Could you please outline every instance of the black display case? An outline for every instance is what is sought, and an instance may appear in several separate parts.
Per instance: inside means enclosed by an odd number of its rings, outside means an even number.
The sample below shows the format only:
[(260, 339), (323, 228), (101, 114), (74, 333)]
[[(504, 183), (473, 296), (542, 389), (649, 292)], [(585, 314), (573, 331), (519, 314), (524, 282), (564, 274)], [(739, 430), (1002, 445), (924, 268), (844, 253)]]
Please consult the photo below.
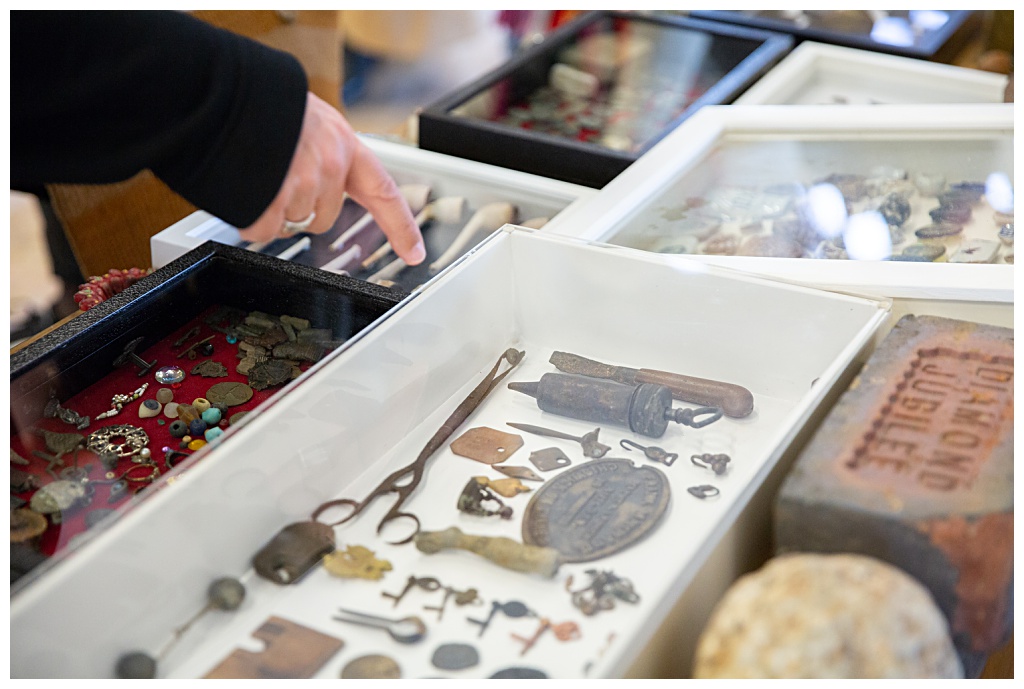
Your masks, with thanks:
[(690, 12), (693, 17), (791, 34), (799, 41), (808, 40), (946, 63), (951, 63), (979, 25), (979, 13), (965, 10), (714, 10)]
[(424, 109), (419, 116), (419, 146), (426, 149), (596, 188), (605, 185), (675, 127), (704, 105), (729, 103), (786, 54), (794, 43), (789, 35), (684, 17), (628, 12), (596, 11), (581, 15), (491, 73)]

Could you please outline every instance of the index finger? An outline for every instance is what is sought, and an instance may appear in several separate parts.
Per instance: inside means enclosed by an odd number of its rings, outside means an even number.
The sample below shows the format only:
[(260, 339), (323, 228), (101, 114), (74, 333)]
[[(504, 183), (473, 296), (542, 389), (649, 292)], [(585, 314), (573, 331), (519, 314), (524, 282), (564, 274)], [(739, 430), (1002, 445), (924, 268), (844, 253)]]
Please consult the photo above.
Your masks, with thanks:
[(409, 265), (416, 265), (422, 262), (426, 255), (421, 232), (396, 184), (373, 153), (361, 142), (357, 142), (345, 186), (346, 192), (370, 213), (384, 232), (397, 255)]

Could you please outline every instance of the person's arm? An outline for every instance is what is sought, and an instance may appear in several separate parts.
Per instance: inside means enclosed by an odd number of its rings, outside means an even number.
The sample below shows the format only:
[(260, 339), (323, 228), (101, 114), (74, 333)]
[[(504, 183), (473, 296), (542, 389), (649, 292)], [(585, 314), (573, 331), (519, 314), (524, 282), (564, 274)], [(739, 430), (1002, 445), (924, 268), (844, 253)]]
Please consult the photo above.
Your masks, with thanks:
[(405, 251), (417, 264), (423, 258), (420, 234), (390, 177), (358, 140), (338, 111), (309, 94), (302, 66), (290, 55), (209, 25), (180, 12), (11, 11), (11, 187), (33, 190), (47, 183), (104, 183), (123, 180), (147, 167), (188, 201), (242, 229), (247, 239), (267, 239), (280, 231), (284, 219), (302, 220), (311, 201), (318, 219), (309, 231), (324, 232), (336, 218), (345, 188), (374, 214), (400, 254)]

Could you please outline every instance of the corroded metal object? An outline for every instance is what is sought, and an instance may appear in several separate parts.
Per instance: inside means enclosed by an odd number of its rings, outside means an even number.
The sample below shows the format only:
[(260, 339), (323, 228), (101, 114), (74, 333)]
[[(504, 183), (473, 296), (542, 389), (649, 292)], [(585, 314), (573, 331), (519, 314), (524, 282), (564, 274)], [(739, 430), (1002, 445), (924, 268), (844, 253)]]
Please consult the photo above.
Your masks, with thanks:
[(572, 577), (566, 582), (566, 589), (570, 592), (573, 605), (586, 615), (592, 616), (603, 610), (610, 610), (614, 608), (616, 600), (634, 604), (638, 603), (640, 599), (636, 593), (630, 580), (618, 576), (609, 570), (588, 569), (584, 572), (592, 579), (588, 586), (574, 591), (570, 588), (572, 584)]
[(633, 441), (626, 439), (620, 440), (620, 446), (628, 450), (637, 449), (643, 452), (646, 458), (663, 464), (670, 467), (678, 457), (678, 453), (670, 453), (662, 448), (655, 446), (643, 446)]
[(928, 587), (947, 619), (966, 668), (979, 668), (986, 654), (1004, 645), (1012, 630), (1013, 579), (1014, 465), (1014, 329), (928, 316), (904, 316), (886, 337), (803, 451), (783, 485), (775, 504), (776, 538), (778, 552), (853, 552), (882, 559), (903, 569)]
[(450, 448), (454, 454), (487, 464), (491, 465), (504, 462), (523, 445), (522, 437), (514, 434), (505, 433), (488, 427), (476, 427), (468, 430), (450, 443)]
[(65, 423), (74, 426), (80, 430), (86, 429), (90, 422), (90, 417), (81, 415), (73, 410), (61, 406), (58, 400), (54, 397), (49, 400), (46, 405), (43, 412), (44, 417), (49, 418), (58, 418)]
[[(313, 514), (313, 520), (325, 510), (337, 506), (351, 507), (351, 512), (334, 525), (345, 523), (359, 514), (377, 498), (394, 492), (399, 498), (382, 519), (377, 528), (378, 535), (385, 525), (397, 519), (408, 518), (415, 522), (415, 530), (410, 536), (393, 544), (397, 545), (410, 542), (420, 530), (420, 521), (414, 514), (400, 511), (409, 496), (418, 486), (423, 476), (428, 460), (447, 440), (479, 405), (491, 390), (498, 385), (525, 356), (524, 352), (509, 347), (499, 358), (485, 377), (446, 420), (412, 463), (391, 473), (365, 498), (359, 502), (349, 499), (334, 500), (320, 506)], [(508, 368), (500, 374), (498, 372), (503, 362), (507, 362)]]
[(688, 493), (697, 498), (703, 500), (708, 498), (717, 496), (720, 494), (720, 490), (715, 486), (707, 484), (701, 484), (703, 485), (692, 486), (687, 488)]
[(253, 566), (258, 575), (277, 584), (286, 585), (294, 582), (320, 562), (335, 549), (334, 531), (331, 526), (315, 521), (306, 521), (291, 524), (285, 527), (257, 552), (253, 559)]
[(545, 480), (540, 476), (527, 467), (508, 465), (494, 465), (493, 468), (501, 473), (513, 478), (524, 480), (540, 482)]
[(38, 513), (50, 516), (50, 520), (56, 524), (61, 523), (63, 515), (83, 506), (89, 502), (91, 496), (86, 485), (77, 481), (59, 480), (50, 483), (37, 490), (30, 500), (30, 508)]
[(121, 366), (130, 363), (136, 364), (139, 368), (137, 376), (142, 377), (148, 373), (156, 363), (156, 359), (148, 363), (138, 355), (135, 350), (144, 338), (138, 337), (127, 343), (122, 353), (113, 362), (113, 366)]
[(717, 475), (722, 475), (726, 473), (731, 458), (727, 454), (717, 453), (719, 454), (706, 453), (701, 454), (696, 454), (691, 456), (691, 462), (696, 466), (710, 469)]
[[(457, 507), (460, 512), (478, 516), (498, 516), (503, 519), (512, 519), (513, 509), (496, 496), (494, 492), (487, 487), (485, 477), (483, 482), (476, 477), (472, 477), (467, 483), (457, 501)], [(494, 509), (487, 505), (491, 502), (495, 503)]]
[(292, 378), (292, 365), (279, 359), (269, 359), (253, 365), (248, 374), (249, 386), (254, 390), (262, 390), (285, 383)]
[(223, 403), (229, 406), (236, 406), (247, 402), (253, 397), (253, 391), (251, 387), (243, 383), (237, 382), (222, 382), (214, 385), (209, 388), (205, 396), (212, 404)]
[(551, 447), (538, 450), (531, 453), (528, 460), (540, 471), (545, 472), (569, 466), (572, 462), (562, 450), (556, 447)]
[(476, 476), (475, 479), (482, 484), (496, 493), (504, 497), (510, 498), (522, 493), (529, 492), (533, 489), (523, 484), (518, 478), (510, 478), (494, 480), (483, 476)]
[(320, 361), (326, 353), (326, 348), (316, 342), (295, 342), (287, 341), (273, 347), (273, 357), (279, 359), (289, 359), (316, 362)]
[(275, 346), (288, 341), (288, 337), (283, 328), (278, 325), (265, 331), (258, 335), (247, 335), (243, 340), (250, 344), (270, 349), (274, 348)]
[(465, 534), (456, 527), (450, 527), (444, 531), (434, 532), (419, 532), (414, 536), (416, 548), (421, 552), (431, 554), (450, 549), (459, 549), (473, 552), (504, 568), (527, 573), (533, 573), (549, 578), (553, 577), (563, 561), (558, 551), (552, 548), (520, 543), (506, 537), (490, 537)]
[(638, 542), (655, 527), (666, 510), (670, 499), (669, 481), (661, 471), (651, 466), (636, 467), (627, 459), (601, 459), (568, 469), (539, 488), (524, 511), (522, 530), (524, 544), (556, 548), (564, 562), (586, 562), (608, 556)]
[(575, 622), (569, 621), (555, 624), (548, 618), (540, 617), (538, 628), (531, 637), (526, 637), (513, 633), (510, 636), (515, 640), (524, 644), (519, 656), (524, 656), (539, 640), (549, 629), (559, 641), (569, 641), (581, 638), (581, 633), (578, 626)]
[(343, 641), (283, 618), (271, 616), (251, 635), (263, 642), (263, 650), (256, 652), (237, 648), (203, 677), (218, 679), (279, 679), (285, 678), (304, 679), (313, 677), (344, 645)]
[(509, 601), (504, 603), (494, 600), (488, 617), (484, 620), (467, 617), (467, 621), (481, 627), (477, 637), (482, 637), (485, 632), (489, 627), (493, 619), (498, 612), (501, 612), (510, 618), (532, 617), (536, 617), (536, 613), (531, 610), (523, 603), (519, 601)]
[(567, 433), (528, 424), (515, 423), (509, 422), (507, 425), (532, 434), (548, 437), (570, 440), (580, 443), (583, 449), (584, 455), (591, 458), (601, 458), (612, 448), (597, 441), (600, 427), (579, 437)]
[(409, 616), (398, 619), (385, 618), (347, 609), (338, 609), (339, 614), (331, 618), (334, 620), (383, 630), (396, 642), (404, 644), (412, 644), (421, 641), (426, 635), (427, 629), (422, 619), (416, 616)]
[(210, 377), (215, 378), (222, 377), (226, 377), (228, 374), (227, 368), (221, 363), (212, 359), (208, 359), (197, 364), (190, 370), (193, 375), (199, 375), (203, 377)]
[(664, 434), (670, 421), (696, 428), (701, 428), (721, 418), (723, 410), (716, 407), (703, 407), (695, 409), (672, 409), (672, 393), (665, 385), (646, 383), (635, 386), (622, 384), (612, 381), (558, 373), (545, 373), (539, 381), (509, 383), (508, 388), (534, 397), (540, 410), (566, 417), (620, 425), (644, 436), (658, 438)]
[(12, 468), (10, 471), (10, 488), (11, 492), (20, 493), (37, 489), (39, 486), (39, 481), (36, 475), (28, 472)]
[(61, 433), (50, 431), (43, 429), (38, 429), (36, 432), (43, 437), (48, 451), (59, 457), (85, 446), (85, 436), (77, 433)]
[(374, 552), (362, 546), (356, 545), (350, 545), (344, 551), (336, 550), (324, 556), (323, 561), (324, 567), (330, 574), (343, 578), (359, 578), (371, 580), (378, 580), (382, 578), (385, 572), (393, 570), (390, 561), (375, 558)]

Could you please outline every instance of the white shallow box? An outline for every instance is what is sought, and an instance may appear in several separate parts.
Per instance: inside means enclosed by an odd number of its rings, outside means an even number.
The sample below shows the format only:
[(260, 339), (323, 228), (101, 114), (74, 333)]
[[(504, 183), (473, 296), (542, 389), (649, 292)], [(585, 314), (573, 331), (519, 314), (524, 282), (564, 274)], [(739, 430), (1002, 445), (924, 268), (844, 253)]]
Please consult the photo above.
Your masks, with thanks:
[[(584, 202), (596, 194), (597, 190), (420, 149), (370, 136), (360, 136), (361, 140), (373, 151), (398, 184), (430, 184), (432, 189), (431, 200), (446, 196), (462, 196), (468, 201), (464, 221), (483, 205), (495, 202), (509, 202), (517, 207), (519, 222), (543, 216), (550, 219), (544, 229), (548, 231), (558, 226), (561, 212)], [(235, 227), (203, 211), (197, 211), (150, 238), (153, 267), (160, 267), (208, 240), (237, 246), (245, 244)], [(342, 255), (350, 244), (332, 251), (319, 246), (312, 252), (293, 259), (318, 268)], [(323, 236), (323, 244), (339, 235), (363, 215), (362, 208), (347, 199), (340, 219), (343, 224)], [(290, 240), (282, 240), (266, 248), (266, 252), (278, 255), (281, 250), (288, 251)], [(415, 284), (419, 286), (427, 276), (424, 266), (416, 268)], [(429, 227), (423, 232), (430, 251), (431, 246), (430, 232), (439, 228)], [(456, 232), (460, 224), (445, 227), (446, 237)], [(412, 286), (404, 285), (408, 292)]]
[[(944, 176), (949, 183), (981, 180), (996, 172), (1013, 187), (1014, 104), (969, 105), (841, 106), (711, 106), (704, 108), (598, 193), (597, 197), (564, 215), (556, 232), (595, 241), (658, 251), (683, 240), (687, 200), (725, 187), (761, 190), (773, 185), (797, 182), (807, 186), (833, 173), (866, 175), (879, 165)], [(1010, 249), (1002, 246), (997, 263), (976, 265), (943, 262), (925, 263), (689, 254), (696, 260), (795, 283), (849, 293), (894, 299), (893, 318), (909, 313), (938, 315), (1012, 327), (1014, 267), (1003, 260)], [(983, 201), (965, 227), (964, 236), (995, 239), (998, 228), (993, 211)], [(927, 209), (939, 204), (911, 198), (916, 208), (906, 224), (906, 240), (897, 250), (914, 241), (914, 230), (931, 222)], [(722, 232), (743, 239), (740, 222), (722, 224)]]
[[(553, 677), (584, 677), (614, 677), (627, 673), (676, 600), (698, 580), (713, 581), (717, 592), (700, 603), (709, 607), (739, 573), (716, 563), (744, 557), (723, 547), (723, 536), (742, 519), (759, 487), (779, 469), (779, 458), (823, 400), (842, 389), (867, 344), (888, 315), (888, 303), (766, 281), (675, 256), (659, 256), (624, 248), (590, 246), (576, 240), (506, 226), (374, 328), (346, 343), (286, 397), (232, 431), (232, 451), (212, 463), (197, 462), (69, 557), (53, 573), (11, 600), (11, 677), (109, 677), (120, 654), (139, 648), (155, 654), (204, 603), (207, 583), (224, 575), (241, 576), (249, 591), (239, 611), (207, 613), (160, 663), (160, 677), (201, 677), (237, 647), (258, 648), (249, 634), (273, 614), (345, 640), (345, 646), (316, 675), (335, 679), (345, 663), (370, 652), (397, 657), (405, 677), (437, 676), (430, 655), (441, 642), (466, 642), (479, 647), (481, 663), (457, 675), (485, 677), (508, 666), (537, 667)], [(377, 538), (374, 531), (395, 497), (382, 497), (357, 519), (335, 529), (338, 546), (365, 545), (394, 566), (381, 582), (334, 578), (320, 567), (292, 586), (280, 587), (253, 575), (249, 560), (283, 525), (308, 518), (316, 506), (338, 497), (362, 499), (388, 474), (411, 463), (429, 438), (510, 345), (526, 352), (526, 358), (504, 381), (533, 381), (554, 370), (547, 358), (558, 349), (616, 364), (654, 368), (740, 384), (753, 391), (755, 410), (748, 418), (721, 420), (701, 430), (675, 425), (655, 441), (609, 425), (601, 429), (601, 441), (616, 448), (608, 454), (662, 469), (671, 486), (672, 498), (662, 522), (643, 541), (599, 561), (562, 566), (554, 580), (507, 571), (465, 551), (423, 555), (411, 545), (391, 546), (403, 524)], [(432, 532), (455, 524), (468, 533), (520, 538), (521, 517), (531, 494), (508, 499), (516, 512), (510, 522), (459, 514), (455, 499), (473, 475), (501, 476), (479, 463), (454, 455), (446, 445), (429, 461), (423, 481), (405, 505)], [(592, 430), (595, 424), (543, 413), (531, 397), (507, 389), (503, 381), (451, 438), (477, 425), (508, 430), (508, 420), (536, 424), (576, 434)], [(632, 581), (641, 601), (587, 618), (572, 606), (564, 585), (571, 574), (581, 588), (591, 568), (610, 569)], [(483, 638), (465, 617), (485, 617), (492, 601), (520, 600), (554, 622), (577, 621), (583, 638), (563, 643), (547, 633), (524, 658), (508, 634), (532, 635), (537, 620), (497, 617)], [(429, 636), (418, 645), (400, 646), (381, 633), (330, 620), (342, 606), (387, 616), (423, 615)], [(438, 595), (415, 590), (396, 608), (380, 593), (400, 591), (409, 575), (432, 576), (460, 591), (475, 586), (487, 605), (460, 609), (450, 602), (441, 623), (421, 607), (440, 603)], [(527, 435), (512, 463), (525, 465), (532, 450), (559, 445), (577, 466), (584, 459), (577, 443)], [(661, 446), (681, 457), (668, 468), (618, 447), (620, 438)], [(721, 478), (688, 462), (691, 453), (730, 452), (731, 470)], [(690, 656), (700, 626), (693, 626), (667, 640), (677, 658)], [(721, 496), (701, 501), (687, 494), (687, 486), (717, 484)], [(752, 516), (761, 530), (770, 522), (765, 511)]]
[(1003, 103), (1008, 77), (987, 72), (870, 51), (804, 41), (735, 101), (733, 105), (825, 105), (848, 104), (853, 105), (939, 103)]

